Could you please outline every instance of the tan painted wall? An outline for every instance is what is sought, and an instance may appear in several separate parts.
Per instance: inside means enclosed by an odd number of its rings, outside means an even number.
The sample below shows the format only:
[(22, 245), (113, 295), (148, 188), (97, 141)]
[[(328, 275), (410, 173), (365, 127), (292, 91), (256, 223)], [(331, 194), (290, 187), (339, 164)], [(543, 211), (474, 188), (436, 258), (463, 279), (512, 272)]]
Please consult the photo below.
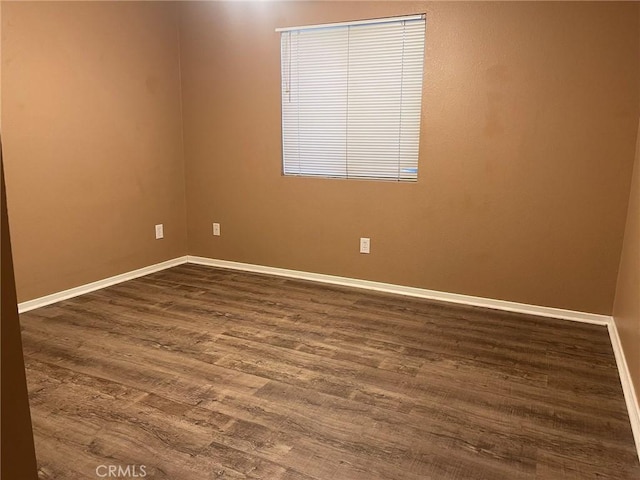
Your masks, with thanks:
[(625, 356), (638, 398), (640, 398), (640, 122), (639, 125), (635, 164), (628, 210), (625, 233), (613, 313)]
[[(638, 3), (438, 3), (406, 2), (352, 3), (200, 2), (181, 5), (181, 53), (177, 39), (175, 5), (165, 3), (3, 2), (2, 111), (6, 169), (19, 300), (23, 301), (188, 253), (197, 255), (376, 280), (446, 291), (600, 313), (611, 313), (633, 160), (639, 101)], [(274, 27), (418, 12), (428, 12), (420, 178), (417, 184), (287, 178), (280, 176), (279, 40)], [(180, 100), (179, 61), (182, 66), (188, 205), (189, 248), (186, 243)], [(372, 237), (372, 254), (356, 253), (360, 235)], [(153, 240), (153, 224), (165, 223), (165, 240)], [(211, 236), (211, 221), (222, 222), (222, 237)]]
[[(635, 145), (639, 98), (638, 3), (423, 3), (419, 2), (341, 3), (202, 3), (182, 5), (181, 50), (189, 244), (189, 254), (416, 286), (425, 288), (604, 314), (612, 311)], [(281, 177), (279, 42), (275, 27), (367, 18), (427, 11), (427, 40), (419, 181), (414, 184)], [(358, 255), (359, 236), (372, 238), (372, 254)], [(222, 237), (211, 236), (212, 221), (221, 221)]]
[[(19, 302), (52, 293), (186, 254), (186, 220), (180, 94), (178, 34), (175, 5), (159, 2), (3, 2), (2, 83), (2, 117), (8, 199)], [(165, 240), (154, 240), (154, 224), (164, 223)]]

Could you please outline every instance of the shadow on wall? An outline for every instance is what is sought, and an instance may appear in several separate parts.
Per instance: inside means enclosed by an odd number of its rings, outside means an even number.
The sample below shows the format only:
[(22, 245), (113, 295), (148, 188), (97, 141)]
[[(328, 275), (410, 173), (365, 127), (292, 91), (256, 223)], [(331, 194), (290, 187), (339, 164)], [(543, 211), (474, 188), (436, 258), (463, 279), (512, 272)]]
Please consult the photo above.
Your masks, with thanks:
[(2, 413), (0, 450), (1, 454), (0, 477), (7, 479), (22, 479), (26, 480), (37, 479), (37, 468), (28, 399), (15, 286), (6, 200), (4, 173), (0, 141), (0, 167), (2, 171), (1, 185), (2, 207), (1, 247), (2, 251), (1, 293), (2, 297), (1, 314), (1, 388), (2, 392), (0, 409)]

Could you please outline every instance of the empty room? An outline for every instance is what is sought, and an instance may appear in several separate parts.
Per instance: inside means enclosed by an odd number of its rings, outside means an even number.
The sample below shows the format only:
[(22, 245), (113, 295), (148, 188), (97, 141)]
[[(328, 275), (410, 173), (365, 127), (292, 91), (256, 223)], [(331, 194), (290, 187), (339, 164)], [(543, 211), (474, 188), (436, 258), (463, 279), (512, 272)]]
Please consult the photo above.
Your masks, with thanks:
[(483, 480), (640, 479), (640, 2), (168, 1), (1, 1), (2, 285), (2, 475), (5, 480), (135, 478), (166, 480), (237, 479), (294, 480)]

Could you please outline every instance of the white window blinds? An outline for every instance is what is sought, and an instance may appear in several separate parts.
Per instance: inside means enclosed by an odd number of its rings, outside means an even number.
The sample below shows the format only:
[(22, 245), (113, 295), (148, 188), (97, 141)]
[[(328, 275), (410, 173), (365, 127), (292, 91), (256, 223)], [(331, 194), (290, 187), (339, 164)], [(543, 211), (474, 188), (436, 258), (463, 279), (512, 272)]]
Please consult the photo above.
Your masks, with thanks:
[(423, 70), (425, 23), (423, 15), (351, 23), (281, 29), (282, 117), (283, 147), (283, 173), (287, 175), (382, 179), (414, 182), (417, 178)]

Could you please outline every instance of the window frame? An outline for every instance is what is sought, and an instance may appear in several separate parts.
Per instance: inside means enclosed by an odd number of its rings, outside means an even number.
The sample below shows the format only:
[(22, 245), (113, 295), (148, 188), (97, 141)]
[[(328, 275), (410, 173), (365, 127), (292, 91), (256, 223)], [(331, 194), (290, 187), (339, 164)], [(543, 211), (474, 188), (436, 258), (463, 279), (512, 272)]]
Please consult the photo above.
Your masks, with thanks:
[[(280, 33), (281, 107), (281, 175), (288, 177), (309, 177), (316, 178), (353, 179), (413, 183), (418, 182), (419, 158), (423, 101), (424, 65), (426, 34), (426, 13), (414, 15), (306, 26), (301, 26), (275, 29)], [(337, 158), (333, 159), (332, 145), (324, 145), (316, 139), (308, 141), (300, 139), (300, 106), (304, 101), (300, 99), (303, 95), (309, 95), (309, 90), (305, 90), (298, 85), (303, 75), (297, 70), (294, 78), (291, 68), (293, 44), (292, 35), (296, 35), (296, 42), (300, 41), (298, 36), (306, 33), (320, 37), (326, 32), (335, 32), (335, 36), (341, 35), (346, 31), (346, 68), (346, 83), (337, 87), (345, 89), (346, 100), (337, 100), (338, 109), (344, 107), (346, 112), (343, 131), (339, 126), (335, 139), (329, 134), (330, 140), (339, 143)], [(397, 119), (398, 129), (397, 135), (389, 128), (381, 130), (382, 134), (392, 140), (380, 140), (374, 134), (377, 120), (371, 120), (352, 106), (356, 103), (357, 94), (364, 91), (366, 100), (366, 87), (358, 86), (358, 79), (352, 80), (349, 75), (359, 59), (366, 59), (374, 56), (376, 52), (372, 47), (377, 39), (375, 35), (383, 35), (387, 24), (391, 33), (388, 42), (392, 42), (396, 57), (391, 57), (381, 68), (391, 66), (400, 70), (391, 72), (400, 79), (390, 84), (390, 94), (378, 103), (386, 107), (385, 100), (391, 102), (392, 107), (399, 111), (394, 117), (395, 111), (390, 114), (393, 122)], [(367, 48), (359, 57), (353, 54), (354, 60), (350, 57), (355, 42), (351, 37), (351, 28), (370, 27), (365, 30), (358, 30), (364, 39), (363, 45)], [(386, 155), (384, 149), (378, 154), (373, 144), (382, 142), (388, 154), (389, 149), (397, 149), (397, 160), (388, 155), (382, 160), (375, 158)], [(292, 104), (298, 111), (291, 114), (287, 111), (285, 93), (289, 95), (293, 89), (298, 97)], [(304, 70), (304, 74), (310, 74), (313, 81), (316, 75), (320, 80), (333, 72), (321, 71), (314, 64), (310, 70)], [(322, 114), (311, 113), (303, 114), (303, 122), (322, 123), (327, 118), (320, 118)], [(320, 160), (309, 157), (302, 158), (300, 149), (302, 145), (318, 149), (318, 153), (311, 149), (312, 154), (319, 155)], [(288, 163), (287, 158), (292, 148), (287, 142), (288, 140), (297, 145), (297, 157)], [(349, 111), (359, 113), (363, 119), (360, 123), (349, 119)], [(405, 68), (408, 62), (412, 62), (407, 69), (411, 75), (410, 79), (413, 83), (404, 84)], [(360, 143), (354, 141), (358, 133), (349, 135), (349, 127), (357, 131), (362, 131)], [(311, 106), (321, 109), (322, 105), (314, 105), (320, 102), (311, 95), (312, 101)], [(317, 136), (321, 129), (316, 124), (310, 137)], [(300, 62), (308, 59), (302, 55), (295, 58), (297, 68)], [(364, 73), (369, 73), (378, 67), (365, 66)], [(308, 41), (311, 46), (324, 45), (313, 39)], [(342, 117), (337, 115), (329, 118), (341, 123)], [(381, 72), (375, 80), (380, 81), (382, 77), (390, 72)], [(398, 42), (401, 42), (401, 56), (397, 58), (398, 52)], [(411, 37), (407, 32), (407, 23), (411, 25)], [(358, 153), (353, 161), (349, 151)], [(407, 100), (403, 97), (404, 91), (408, 91), (407, 97), (413, 96)], [(355, 174), (349, 172), (350, 167), (357, 169)], [(338, 62), (344, 53), (337, 52)], [(327, 149), (328, 153), (323, 153), (319, 145)], [(362, 146), (360, 150), (354, 149), (352, 145)], [(400, 98), (393, 103), (393, 94)], [(392, 125), (389, 120), (381, 127)], [(292, 77), (298, 82), (294, 88)], [(342, 147), (343, 136), (345, 145), (343, 154)], [(309, 57), (313, 61), (313, 50)], [(329, 34), (329, 40), (334, 41), (333, 37)], [(345, 48), (340, 43), (337, 48)], [(292, 124), (294, 133), (290, 134)], [(338, 166), (331, 170), (333, 164)], [(367, 136), (374, 140), (366, 140)], [(374, 106), (379, 105), (374, 100)], [(292, 114), (295, 119), (290, 120)], [(285, 44), (288, 48), (285, 53)], [(407, 122), (408, 127), (402, 123)], [(370, 91), (369, 98), (373, 95)], [(383, 47), (388, 44), (382, 43)]]

